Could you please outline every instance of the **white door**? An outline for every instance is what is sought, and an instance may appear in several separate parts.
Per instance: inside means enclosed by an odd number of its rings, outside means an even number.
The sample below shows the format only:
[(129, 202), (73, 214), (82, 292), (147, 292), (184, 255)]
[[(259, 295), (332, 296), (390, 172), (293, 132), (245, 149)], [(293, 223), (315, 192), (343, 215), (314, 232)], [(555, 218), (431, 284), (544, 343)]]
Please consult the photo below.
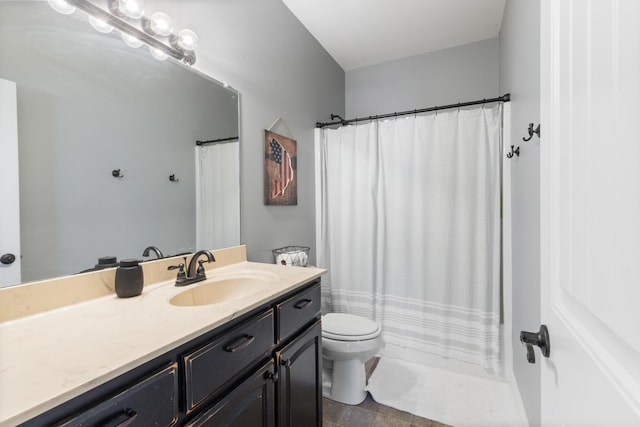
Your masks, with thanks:
[(543, 0), (541, 4), (541, 251), (541, 319), (548, 327), (551, 340), (550, 358), (542, 358), (542, 421), (544, 426), (640, 426), (640, 0)]
[(18, 163), (16, 83), (0, 79), (0, 212), (0, 287), (21, 283), (20, 254), (19, 190)]

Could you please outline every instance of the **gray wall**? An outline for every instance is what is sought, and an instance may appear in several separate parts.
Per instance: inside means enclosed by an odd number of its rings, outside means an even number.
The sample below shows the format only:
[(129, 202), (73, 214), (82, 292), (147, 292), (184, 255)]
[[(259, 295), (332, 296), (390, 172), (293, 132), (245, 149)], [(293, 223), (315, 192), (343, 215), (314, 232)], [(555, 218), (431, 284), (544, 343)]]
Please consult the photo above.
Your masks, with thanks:
[(350, 118), (416, 109), (498, 96), (498, 74), (499, 52), (498, 37), (461, 46), (406, 58), (346, 72), (346, 115)]
[[(188, 26), (200, 35), (197, 68), (235, 87), (241, 94), (241, 159), (242, 241), (247, 245), (249, 260), (273, 263), (271, 249), (289, 245), (303, 245), (312, 247), (310, 262), (314, 262), (315, 232), (313, 133), (315, 122), (327, 120), (331, 113), (344, 114), (344, 71), (318, 43), (280, 0), (193, 0), (178, 2), (165, 0), (153, 4), (173, 17), (177, 27)], [(283, 117), (297, 143), (298, 157), (298, 205), (290, 207), (263, 206), (263, 147), (264, 129), (270, 126), (278, 117)], [(284, 127), (275, 127), (273, 131), (286, 134)]]
[(538, 0), (507, 0), (500, 35), (500, 92), (511, 92), (512, 100), (512, 143), (520, 146), (520, 157), (512, 159), (512, 239), (513, 261), (513, 332), (514, 372), (530, 423), (534, 426), (540, 424), (540, 363), (533, 365), (526, 361), (525, 351), (519, 341), (519, 332), (523, 330), (536, 331), (540, 324), (540, 285), (539, 170), (539, 140), (536, 136), (529, 142), (523, 142), (522, 137), (527, 135), (526, 130), (530, 122), (539, 124), (539, 82), (540, 78), (539, 53), (540, 32), (539, 27), (540, 5)]

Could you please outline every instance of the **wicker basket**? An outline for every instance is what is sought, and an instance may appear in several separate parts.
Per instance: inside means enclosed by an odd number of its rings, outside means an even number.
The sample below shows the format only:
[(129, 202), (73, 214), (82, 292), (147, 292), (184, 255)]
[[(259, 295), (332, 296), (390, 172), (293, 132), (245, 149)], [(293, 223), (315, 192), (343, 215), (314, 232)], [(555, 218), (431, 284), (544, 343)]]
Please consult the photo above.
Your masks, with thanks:
[(303, 267), (307, 266), (309, 247), (297, 246), (287, 246), (277, 249), (273, 249), (274, 262), (278, 264), (290, 266), (299, 266)]

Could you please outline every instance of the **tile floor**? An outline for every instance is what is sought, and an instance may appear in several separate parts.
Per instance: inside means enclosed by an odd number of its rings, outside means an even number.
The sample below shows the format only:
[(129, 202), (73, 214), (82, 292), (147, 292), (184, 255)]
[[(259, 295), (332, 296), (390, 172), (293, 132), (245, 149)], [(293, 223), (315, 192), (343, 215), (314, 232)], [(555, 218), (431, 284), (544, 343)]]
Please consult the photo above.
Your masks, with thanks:
[[(412, 414), (379, 404), (368, 395), (366, 400), (359, 405), (355, 406), (342, 404), (331, 400), (327, 398), (323, 398), (323, 427), (452, 427), (441, 423), (412, 415)], [(367, 380), (375, 368), (379, 359), (374, 357), (366, 364)]]

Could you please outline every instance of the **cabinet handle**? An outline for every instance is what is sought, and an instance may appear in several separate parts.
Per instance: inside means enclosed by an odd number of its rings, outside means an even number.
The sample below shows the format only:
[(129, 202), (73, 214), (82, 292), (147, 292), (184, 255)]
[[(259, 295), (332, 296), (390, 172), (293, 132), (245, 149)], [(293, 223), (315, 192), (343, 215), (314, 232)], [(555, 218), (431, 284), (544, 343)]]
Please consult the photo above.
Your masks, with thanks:
[(267, 371), (265, 374), (265, 378), (272, 381), (274, 383), (278, 380), (279, 376), (277, 372), (273, 372)]
[(308, 299), (304, 299), (295, 303), (294, 306), (297, 309), (301, 309), (305, 308), (311, 304), (312, 302), (312, 300)]
[(123, 412), (115, 416), (107, 421), (103, 424), (101, 424), (101, 427), (126, 427), (132, 424), (138, 417), (138, 413), (133, 410), (128, 409)]
[(249, 346), (255, 339), (255, 337), (250, 335), (246, 334), (236, 339), (223, 348), (228, 352), (236, 352), (241, 350)]

